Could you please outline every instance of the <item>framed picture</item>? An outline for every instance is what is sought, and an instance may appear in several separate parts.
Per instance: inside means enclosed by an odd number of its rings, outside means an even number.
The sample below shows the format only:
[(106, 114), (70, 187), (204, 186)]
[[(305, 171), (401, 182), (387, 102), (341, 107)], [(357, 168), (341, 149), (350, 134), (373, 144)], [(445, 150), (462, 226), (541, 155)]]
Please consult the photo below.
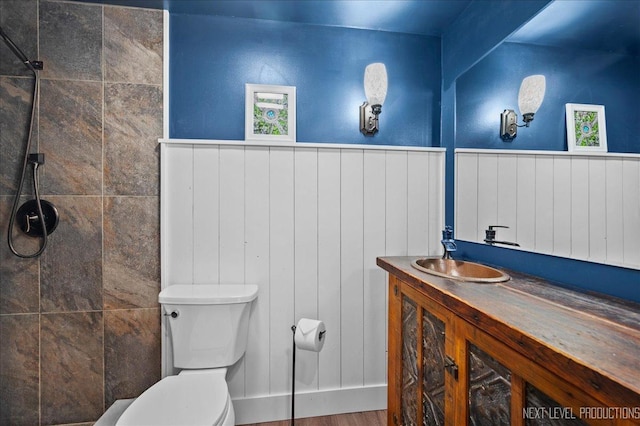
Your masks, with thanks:
[(292, 86), (282, 86), (251, 84), (246, 84), (245, 121), (245, 141), (277, 141), (296, 142), (296, 88)]
[(607, 145), (605, 115), (604, 105), (572, 104), (566, 104), (566, 117), (567, 135), (568, 151), (586, 151), (607, 152)]

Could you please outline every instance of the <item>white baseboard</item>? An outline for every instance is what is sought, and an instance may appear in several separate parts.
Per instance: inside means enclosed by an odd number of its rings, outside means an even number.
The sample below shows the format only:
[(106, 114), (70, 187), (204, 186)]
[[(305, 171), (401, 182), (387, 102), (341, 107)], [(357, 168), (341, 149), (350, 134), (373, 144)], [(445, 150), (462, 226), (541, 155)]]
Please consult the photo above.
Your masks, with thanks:
[[(387, 385), (376, 385), (362, 387), (300, 392), (295, 394), (295, 417), (300, 418), (322, 416), (355, 412), (369, 411), (386, 409), (387, 403)], [(290, 419), (291, 413), (291, 394), (281, 394), (233, 399), (233, 403), (236, 417), (236, 425), (285, 420)]]

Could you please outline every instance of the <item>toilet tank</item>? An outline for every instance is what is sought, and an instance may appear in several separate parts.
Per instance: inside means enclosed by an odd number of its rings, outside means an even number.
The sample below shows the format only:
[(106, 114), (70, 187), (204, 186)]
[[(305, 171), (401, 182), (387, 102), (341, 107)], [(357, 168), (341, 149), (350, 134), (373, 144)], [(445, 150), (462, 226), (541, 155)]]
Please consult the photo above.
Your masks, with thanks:
[(239, 285), (197, 284), (195, 285), (170, 285), (159, 293), (159, 301), (168, 319), (173, 357), (173, 363), (176, 368), (194, 369), (228, 367), (238, 361), (244, 353), (247, 345), (248, 325), (252, 301), (256, 299), (258, 290), (257, 285)]

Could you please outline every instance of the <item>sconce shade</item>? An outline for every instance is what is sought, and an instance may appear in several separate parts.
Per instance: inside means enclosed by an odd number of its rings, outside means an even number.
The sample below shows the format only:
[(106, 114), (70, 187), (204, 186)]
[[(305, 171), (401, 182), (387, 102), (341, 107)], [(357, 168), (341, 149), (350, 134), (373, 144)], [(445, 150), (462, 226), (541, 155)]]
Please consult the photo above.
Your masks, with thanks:
[(521, 114), (525, 115), (528, 114), (535, 114), (542, 103), (545, 95), (546, 85), (546, 80), (544, 75), (532, 75), (523, 79), (519, 90), (518, 103)]
[(546, 88), (546, 80), (544, 75), (532, 75), (523, 79), (520, 88), (518, 98), (518, 104), (523, 117), (523, 125), (517, 125), (517, 115), (514, 110), (509, 109), (505, 109), (501, 115), (500, 132), (500, 137), (505, 141), (512, 141), (517, 135), (517, 127), (529, 127), (534, 118), (535, 114), (543, 102)]
[(387, 92), (387, 74), (385, 65), (382, 63), (372, 63), (366, 67), (364, 75), (364, 87), (367, 100), (370, 105), (383, 105)]

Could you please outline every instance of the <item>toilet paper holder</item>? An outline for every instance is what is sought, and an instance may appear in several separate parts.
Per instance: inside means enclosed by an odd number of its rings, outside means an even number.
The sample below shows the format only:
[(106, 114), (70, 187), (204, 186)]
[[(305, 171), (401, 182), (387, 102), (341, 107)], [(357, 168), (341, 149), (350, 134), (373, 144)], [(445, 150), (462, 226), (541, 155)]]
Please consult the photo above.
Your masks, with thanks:
[[(324, 335), (327, 331), (328, 330), (324, 330), (319, 333), (320, 335), (320, 339), (324, 339)], [(294, 325), (291, 326), (291, 331), (295, 334), (297, 327)]]
[[(295, 417), (294, 411), (295, 403), (295, 369), (296, 349), (296, 345), (295, 336), (297, 328), (296, 324), (291, 326), (292, 336), (292, 379), (291, 402), (291, 416), (290, 425), (293, 426)], [(327, 330), (323, 330), (318, 333), (318, 340), (321, 341), (323, 340)]]
[(294, 335), (295, 348), (303, 350), (316, 352), (320, 352), (325, 342), (325, 336), (326, 329), (324, 323), (320, 320), (305, 318), (301, 318), (298, 322), (296, 326), (292, 328)]
[[(324, 330), (319, 332), (319, 339), (321, 340), (323, 339), (326, 332), (326, 330)], [(291, 329), (294, 334), (297, 328), (297, 326), (296, 325), (292, 325)]]

